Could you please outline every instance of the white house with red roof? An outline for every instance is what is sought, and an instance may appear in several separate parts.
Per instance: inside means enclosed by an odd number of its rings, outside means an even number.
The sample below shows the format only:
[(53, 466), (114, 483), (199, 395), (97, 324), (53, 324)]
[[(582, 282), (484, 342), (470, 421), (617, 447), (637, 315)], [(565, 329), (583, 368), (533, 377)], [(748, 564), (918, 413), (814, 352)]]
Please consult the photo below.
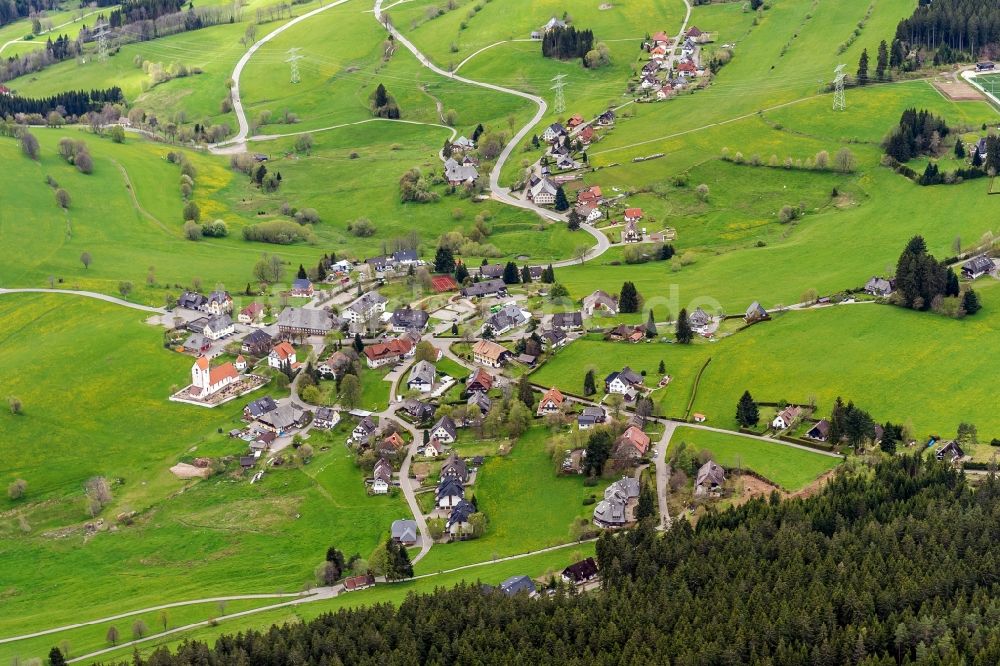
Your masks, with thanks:
[(296, 351), (292, 345), (285, 340), (274, 347), (268, 356), (268, 365), (274, 368), (281, 369), (286, 363), (293, 369), (298, 367)]
[(238, 322), (245, 324), (256, 324), (262, 322), (264, 311), (263, 305), (257, 302), (253, 302), (242, 309), (238, 316)]
[(632, 208), (627, 208), (624, 215), (625, 222), (636, 222), (642, 219), (643, 215), (642, 209), (634, 207)]
[(190, 392), (192, 397), (204, 399), (220, 391), (239, 380), (239, 374), (232, 362), (227, 362), (214, 368), (210, 366), (209, 360), (204, 356), (199, 356), (192, 368), (191, 374), (192, 378), (192, 383)]

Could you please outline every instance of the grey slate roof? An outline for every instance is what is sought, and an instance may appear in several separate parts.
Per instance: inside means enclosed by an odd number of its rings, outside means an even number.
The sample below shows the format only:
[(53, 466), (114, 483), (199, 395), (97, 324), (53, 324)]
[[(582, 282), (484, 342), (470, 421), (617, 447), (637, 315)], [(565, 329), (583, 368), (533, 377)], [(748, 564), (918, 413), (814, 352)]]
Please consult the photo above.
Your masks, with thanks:
[(529, 576), (522, 575), (518, 576), (512, 576), (500, 584), (499, 589), (505, 594), (509, 596), (513, 596), (519, 593), (535, 594), (537, 590), (533, 582)]
[(452, 451), (442, 465), (440, 472), (441, 477), (453, 477), (465, 482), (468, 478), (468, 472), (465, 460), (461, 458), (453, 451)]
[(445, 176), (448, 181), (453, 182), (468, 182), (477, 180), (479, 176), (478, 171), (474, 166), (462, 164), (450, 157), (445, 163)]
[(436, 498), (440, 499), (444, 497), (451, 497), (453, 496), (464, 497), (464, 486), (461, 480), (451, 477), (446, 477), (441, 479), (436, 491)]
[(390, 319), (390, 325), (396, 328), (413, 328), (421, 330), (426, 326), (429, 316), (427, 312), (419, 309), (414, 309), (408, 306), (395, 309)]
[(457, 430), (454, 421), (448, 416), (444, 416), (432, 426), (431, 431), (435, 431), (439, 428), (443, 428), (450, 436), (453, 440), (457, 438)]
[(417, 525), (415, 521), (406, 519), (400, 519), (394, 521), (391, 525), (391, 537), (395, 540), (406, 543), (415, 541), (417, 536)]
[(568, 328), (577, 328), (582, 327), (583, 323), (582, 313), (578, 312), (572, 312), (568, 313), (557, 313), (552, 316), (552, 326), (555, 328), (559, 328), (563, 329)]
[(450, 529), (454, 525), (468, 522), (470, 516), (476, 512), (476, 507), (471, 502), (463, 499), (452, 509), (447, 522), (446, 528)]
[(723, 468), (712, 460), (709, 460), (703, 465), (698, 470), (695, 484), (696, 488), (701, 488), (710, 489), (722, 485), (725, 480), (725, 473)]
[(479, 297), (504, 292), (506, 291), (506, 285), (502, 279), (492, 279), (481, 282), (472, 284), (462, 289), (461, 294), (466, 297)]
[(408, 384), (418, 382), (430, 385), (433, 385), (436, 375), (436, 369), (433, 364), (426, 360), (422, 360), (413, 365), (407, 381)]
[(249, 416), (255, 419), (266, 413), (277, 409), (277, 405), (273, 398), (269, 396), (265, 396), (248, 403), (245, 408), (246, 411)]
[(324, 310), (287, 307), (279, 314), (278, 323), (279, 328), (285, 328), (330, 331), (339, 326), (339, 321)]

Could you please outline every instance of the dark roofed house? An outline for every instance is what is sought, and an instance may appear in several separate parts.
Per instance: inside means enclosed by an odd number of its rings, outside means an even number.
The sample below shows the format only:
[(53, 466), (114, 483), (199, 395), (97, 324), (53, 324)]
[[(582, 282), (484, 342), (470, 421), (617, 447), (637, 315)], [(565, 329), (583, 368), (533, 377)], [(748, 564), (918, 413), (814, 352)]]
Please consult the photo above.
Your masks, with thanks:
[(476, 368), (470, 375), (466, 382), (466, 391), (470, 393), (480, 393), (484, 394), (491, 390), (493, 385), (493, 376), (483, 368)]
[(426, 311), (418, 309), (413, 309), (408, 305), (394, 310), (389, 321), (390, 326), (394, 332), (404, 332), (411, 329), (422, 331), (426, 327), (429, 317)]
[(525, 575), (511, 576), (499, 585), (499, 590), (508, 596), (514, 596), (520, 593), (524, 593), (532, 597), (537, 596), (537, 590), (531, 578)]
[(315, 291), (311, 280), (300, 278), (294, 280), (292, 284), (291, 293), (294, 296), (311, 297)]
[(480, 266), (476, 269), (476, 273), (482, 277), (490, 279), (502, 278), (505, 266), (498, 263), (499, 264), (485, 264)]
[(956, 441), (952, 440), (938, 448), (935, 452), (935, 458), (940, 461), (956, 462), (962, 459), (966, 455), (964, 451)]
[(277, 404), (271, 396), (265, 396), (249, 403), (244, 407), (243, 416), (244, 420), (248, 421), (252, 421), (269, 412), (277, 409)]
[(431, 436), (439, 441), (446, 443), (453, 443), (457, 438), (457, 430), (454, 422), (449, 416), (443, 416), (431, 429)]
[(339, 327), (340, 323), (334, 316), (324, 310), (287, 307), (279, 315), (277, 324), (280, 336), (285, 337), (296, 335), (325, 335), (334, 329)]
[(565, 582), (578, 585), (594, 580), (598, 576), (599, 572), (596, 562), (592, 557), (588, 557), (565, 568), (562, 573), (562, 578)]
[(261, 329), (255, 329), (243, 338), (241, 342), (241, 352), (257, 356), (266, 356), (271, 350), (273, 346), (273, 341), (272, 337)]
[(606, 414), (603, 408), (599, 406), (591, 406), (589, 405), (584, 407), (583, 411), (577, 416), (578, 427), (582, 430), (588, 429), (598, 424), (603, 423), (606, 419)]
[(992, 259), (985, 255), (979, 255), (971, 259), (963, 264), (961, 269), (963, 276), (969, 279), (976, 279), (984, 275), (993, 273), (996, 270)]
[(392, 540), (405, 546), (412, 546), (417, 542), (418, 526), (414, 520), (404, 519), (400, 519), (394, 521), (391, 525), (391, 536)]
[(178, 307), (193, 310), (202, 310), (208, 301), (205, 296), (197, 292), (185, 291), (178, 299), (177, 303)]
[(464, 459), (460, 458), (453, 450), (445, 460), (441, 467), (440, 474), (441, 478), (456, 478), (464, 482), (468, 480), (468, 472), (467, 465)]
[(696, 476), (695, 487), (695, 496), (711, 495), (715, 495), (719, 493), (725, 481), (725, 473), (723, 468), (712, 460), (709, 460), (699, 468)]
[(399, 409), (407, 414), (417, 422), (425, 421), (433, 418), (436, 410), (434, 405), (410, 398), (405, 400), (402, 404)]
[(471, 284), (460, 291), (461, 295), (468, 298), (475, 298), (494, 295), (503, 296), (507, 294), (507, 286), (502, 279), (493, 279)]
[(770, 318), (769, 314), (761, 305), (758, 301), (754, 301), (748, 308), (745, 314), (744, 321), (749, 324), (765, 320)]
[(553, 315), (551, 324), (553, 328), (570, 330), (582, 328), (583, 324), (583, 317), (581, 312), (572, 312), (568, 313), (557, 313)]
[(829, 435), (830, 423), (828, 420), (824, 419), (818, 422), (806, 433), (806, 437), (818, 441), (827, 441)]
[(446, 524), (446, 530), (453, 535), (460, 535), (465, 533), (471, 531), (470, 522), (470, 517), (477, 511), (476, 506), (469, 501), (463, 499), (458, 502), (451, 511)]
[(882, 278), (874, 275), (865, 285), (864, 290), (869, 294), (880, 297), (888, 297), (895, 290), (895, 280)]
[(491, 399), (483, 392), (474, 392), (469, 395), (467, 402), (468, 406), (477, 408), (481, 415), (486, 415), (489, 411), (491, 407)]
[(568, 341), (568, 336), (563, 330), (556, 328), (546, 331), (541, 334), (542, 339), (548, 346), (550, 350), (564, 346)]

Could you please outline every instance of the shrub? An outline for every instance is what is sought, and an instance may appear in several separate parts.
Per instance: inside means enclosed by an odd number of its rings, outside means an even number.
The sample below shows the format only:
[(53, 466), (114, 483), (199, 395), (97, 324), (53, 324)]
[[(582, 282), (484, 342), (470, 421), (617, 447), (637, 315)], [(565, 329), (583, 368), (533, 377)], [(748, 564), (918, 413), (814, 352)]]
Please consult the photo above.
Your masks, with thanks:
[(209, 222), (202, 226), (202, 234), (207, 237), (226, 237), (229, 233), (228, 227), (224, 221), (220, 219), (217, 219), (213, 222)]
[(183, 230), (185, 238), (192, 241), (200, 240), (202, 236), (202, 228), (198, 223), (193, 220), (187, 220), (183, 226)]
[(375, 226), (368, 218), (360, 218), (348, 224), (347, 228), (349, 232), (358, 237), (369, 237), (375, 234), (376, 230)]
[(316, 238), (310, 227), (304, 226), (288, 220), (273, 220), (244, 227), (242, 232), (244, 240), (280, 244), (290, 244), (302, 241), (310, 243), (316, 242)]
[(200, 221), (200, 209), (196, 202), (190, 201), (185, 204), (183, 211), (183, 219), (186, 221), (193, 221), (196, 223)]
[(295, 213), (295, 219), (301, 224), (314, 224), (320, 222), (320, 218), (318, 212), (313, 208), (303, 208)]

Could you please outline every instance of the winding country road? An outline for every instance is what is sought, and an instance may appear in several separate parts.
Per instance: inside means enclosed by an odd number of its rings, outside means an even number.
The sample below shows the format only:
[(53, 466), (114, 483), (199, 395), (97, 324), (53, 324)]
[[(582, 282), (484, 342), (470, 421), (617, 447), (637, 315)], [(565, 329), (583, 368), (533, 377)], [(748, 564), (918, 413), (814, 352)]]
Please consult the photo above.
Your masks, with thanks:
[(0, 288), (0, 295), (19, 293), (38, 293), (61, 294), (69, 294), (91, 298), (146, 312), (163, 315), (168, 313), (165, 309), (148, 306), (130, 302), (122, 299), (105, 294), (95, 292), (79, 290), (35, 288), (16, 288), (12, 289)]

